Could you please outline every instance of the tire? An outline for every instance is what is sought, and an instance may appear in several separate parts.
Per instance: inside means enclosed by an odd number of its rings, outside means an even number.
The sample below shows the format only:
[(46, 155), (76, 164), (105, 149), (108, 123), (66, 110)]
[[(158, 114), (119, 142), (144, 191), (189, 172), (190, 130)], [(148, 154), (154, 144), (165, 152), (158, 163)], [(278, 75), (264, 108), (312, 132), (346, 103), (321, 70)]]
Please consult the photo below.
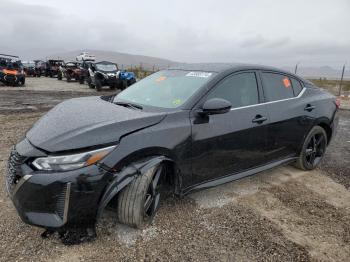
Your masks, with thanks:
[(25, 78), (23, 78), (19, 81), (18, 85), (20, 86), (24, 86), (25, 84)]
[(117, 214), (119, 222), (136, 228), (142, 228), (149, 224), (153, 219), (158, 209), (159, 205), (160, 195), (159, 190), (159, 183), (161, 176), (163, 168), (162, 164), (151, 168), (144, 173), (145, 174), (140, 175), (135, 179), (125, 188), (121, 192), (118, 197), (117, 206)]
[(94, 88), (94, 84), (93, 86), (90, 76), (89, 79), (88, 77), (86, 81), (87, 83), (89, 88), (93, 89)]
[(72, 76), (68, 75), (66, 76), (66, 80), (68, 83), (71, 82), (71, 77)]
[(100, 80), (99, 79), (95, 79), (95, 87), (98, 92), (101, 91), (102, 85)]
[(79, 77), (79, 84), (84, 84), (84, 77)]
[(327, 144), (327, 135), (324, 129), (319, 126), (314, 126), (310, 131), (305, 139), (298, 159), (295, 164), (296, 167), (302, 170), (312, 170), (316, 168), (320, 163), (324, 156), (326, 150)]
[(62, 73), (58, 73), (57, 79), (60, 80), (62, 80)]
[(126, 80), (123, 80), (121, 84), (121, 90), (124, 90), (128, 87), (127, 82)]

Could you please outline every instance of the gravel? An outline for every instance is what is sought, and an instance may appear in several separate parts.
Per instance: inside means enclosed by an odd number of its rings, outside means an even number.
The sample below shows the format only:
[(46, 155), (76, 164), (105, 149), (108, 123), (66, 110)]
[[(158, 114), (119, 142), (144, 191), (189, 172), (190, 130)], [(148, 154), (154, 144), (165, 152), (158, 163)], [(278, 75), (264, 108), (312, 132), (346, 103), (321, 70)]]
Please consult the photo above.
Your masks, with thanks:
[[(340, 129), (329, 148), (320, 169), (309, 172), (300, 171), (290, 166), (283, 166), (254, 176), (213, 188), (191, 194), (181, 199), (169, 195), (162, 200), (160, 209), (152, 225), (142, 230), (133, 229), (117, 223), (115, 214), (111, 211), (105, 212), (97, 227), (98, 236), (95, 241), (74, 246), (64, 246), (56, 234), (44, 240), (39, 235), (45, 230), (24, 224), (19, 218), (11, 202), (6, 195), (4, 187), (0, 187), (0, 261), (175, 261), (338, 261), (347, 261), (350, 256), (350, 174), (349, 169), (350, 135), (350, 111), (341, 111)], [(58, 80), (42, 78), (40, 79), (28, 79), (27, 84), (29, 88), (40, 83), (43, 88), (39, 90), (1, 90), (0, 97), (0, 184), (3, 185), (7, 158), (11, 145), (17, 142), (31, 125), (49, 108), (63, 99), (75, 96), (97, 94), (93, 89), (87, 92), (57, 91), (46, 87)], [(73, 83), (69, 83), (70, 89), (88, 87)], [(16, 101), (17, 110), (10, 101)]]

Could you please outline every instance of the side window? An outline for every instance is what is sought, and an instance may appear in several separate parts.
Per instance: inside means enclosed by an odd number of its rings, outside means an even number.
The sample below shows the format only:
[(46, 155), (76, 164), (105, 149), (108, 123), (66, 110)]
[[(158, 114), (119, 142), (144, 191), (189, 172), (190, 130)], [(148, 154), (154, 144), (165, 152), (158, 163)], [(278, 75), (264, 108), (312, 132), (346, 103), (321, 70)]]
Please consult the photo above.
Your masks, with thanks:
[(258, 90), (256, 78), (255, 73), (251, 72), (242, 73), (230, 76), (226, 78), (217, 85), (207, 98), (207, 99), (216, 98), (220, 98), (225, 99), (231, 102), (232, 108), (246, 106), (256, 104), (259, 102), (258, 95)]
[(264, 90), (264, 94), (268, 102), (269, 101), (273, 101), (285, 99), (294, 97), (292, 86), (289, 77), (280, 74), (274, 73), (262, 73), (263, 85)]
[(299, 81), (293, 78), (289, 78), (291, 79), (292, 86), (294, 91), (294, 95), (297, 96), (298, 96), (301, 91), (303, 88)]

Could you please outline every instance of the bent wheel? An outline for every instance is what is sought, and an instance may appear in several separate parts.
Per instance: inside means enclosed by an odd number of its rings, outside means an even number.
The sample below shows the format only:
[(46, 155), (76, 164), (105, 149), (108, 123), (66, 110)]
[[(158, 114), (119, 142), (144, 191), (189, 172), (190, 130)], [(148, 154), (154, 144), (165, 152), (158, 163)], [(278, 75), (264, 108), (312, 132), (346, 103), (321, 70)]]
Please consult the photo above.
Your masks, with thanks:
[(296, 167), (297, 167), (303, 170), (311, 170), (317, 167), (321, 161), (323, 157), (326, 150), (327, 142), (327, 136), (325, 130), (319, 126), (314, 126), (311, 130), (305, 140), (302, 149), (301, 153), (296, 163)]
[(133, 227), (139, 228), (143, 227), (151, 222), (159, 207), (160, 195), (160, 178), (163, 171), (163, 165), (159, 165), (149, 169), (146, 173), (139, 176), (129, 185), (123, 189), (118, 198), (118, 218), (119, 222), (126, 224)]

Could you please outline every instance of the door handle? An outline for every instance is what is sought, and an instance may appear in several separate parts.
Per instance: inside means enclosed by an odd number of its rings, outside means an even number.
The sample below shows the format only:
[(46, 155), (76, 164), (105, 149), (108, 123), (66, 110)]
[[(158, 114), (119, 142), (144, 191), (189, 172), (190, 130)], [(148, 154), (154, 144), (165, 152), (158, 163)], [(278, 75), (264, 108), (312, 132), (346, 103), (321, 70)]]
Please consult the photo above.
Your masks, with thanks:
[(306, 111), (310, 112), (317, 107), (313, 106), (315, 105), (308, 104), (307, 105), (304, 109)]
[(252, 121), (253, 123), (257, 123), (260, 124), (267, 120), (267, 117), (265, 117), (260, 115), (256, 115), (254, 119)]

